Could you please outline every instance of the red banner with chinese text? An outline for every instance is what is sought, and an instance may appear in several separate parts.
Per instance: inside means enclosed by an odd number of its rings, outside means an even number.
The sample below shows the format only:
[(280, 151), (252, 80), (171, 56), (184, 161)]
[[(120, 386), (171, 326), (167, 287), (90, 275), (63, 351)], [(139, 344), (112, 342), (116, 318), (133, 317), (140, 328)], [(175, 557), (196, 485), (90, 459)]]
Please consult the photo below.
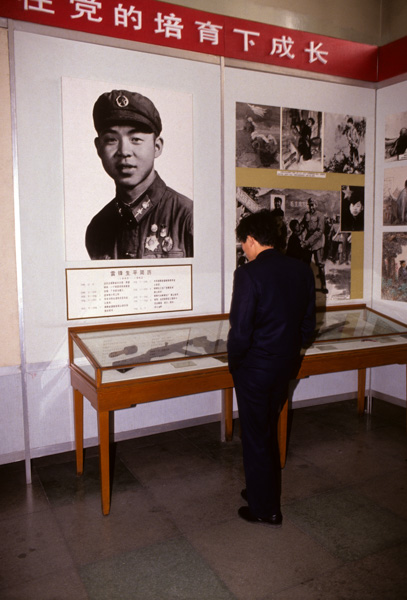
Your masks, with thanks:
[(376, 46), (347, 41), (305, 32), (218, 15), (154, 0), (121, 1), (112, 0), (2, 0), (0, 10), (1, 17), (94, 34), (184, 50), (221, 56), (340, 77), (372, 82), (377, 81), (377, 64), (378, 50)]

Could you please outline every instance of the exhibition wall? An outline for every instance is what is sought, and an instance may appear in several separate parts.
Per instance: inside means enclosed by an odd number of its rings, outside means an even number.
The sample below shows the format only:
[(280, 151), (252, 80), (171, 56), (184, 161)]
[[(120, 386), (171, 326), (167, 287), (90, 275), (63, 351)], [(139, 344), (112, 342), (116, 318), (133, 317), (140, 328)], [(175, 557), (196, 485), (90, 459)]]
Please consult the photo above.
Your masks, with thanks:
[[(14, 189), (10, 181), (12, 154), (7, 150), (1, 177), (6, 177), (8, 254), (4, 256), (10, 276), (5, 297), (11, 314), (2, 311), (4, 342), (0, 352), (0, 396), (3, 410), (0, 463), (73, 449), (72, 393), (68, 365), (67, 327), (112, 321), (107, 314), (71, 321), (67, 304), (67, 270), (82, 269), (92, 277), (98, 268), (125, 269), (127, 261), (107, 260), (91, 261), (85, 249), (84, 234), (91, 215), (115, 196), (112, 185), (102, 168), (93, 143), (92, 105), (98, 94), (115, 88), (141, 91), (156, 101), (163, 116), (164, 151), (155, 165), (166, 183), (194, 200), (194, 256), (167, 262), (171, 265), (191, 265), (192, 312), (197, 315), (228, 312), (237, 257), (234, 229), (242, 207), (236, 191), (257, 188), (267, 200), (279, 193), (285, 197), (288, 216), (305, 207), (307, 198), (314, 196), (333, 220), (339, 210), (344, 188), (364, 188), (364, 229), (352, 234), (352, 252), (344, 271), (349, 285), (336, 289), (328, 278), (328, 295), (318, 291), (318, 304), (344, 304), (362, 301), (400, 320), (407, 321), (406, 298), (392, 301), (382, 297), (382, 259), (384, 234), (394, 231), (404, 233), (407, 227), (383, 225), (383, 199), (385, 128), (387, 114), (401, 111), (400, 98), (405, 92), (405, 82), (377, 89), (354, 81), (335, 81), (273, 72), (203, 54), (169, 52), (133, 43), (109, 43), (53, 29), (17, 22), (9, 29), (12, 72), (3, 71), (2, 90), (6, 95), (11, 80), (14, 144)], [(257, 121), (268, 112), (279, 116), (279, 132), (291, 114), (314, 115), (321, 122), (317, 150), (319, 166), (315, 171), (303, 168), (299, 158), (290, 171), (280, 154), (275, 165), (254, 164), (238, 153), (243, 137), (240, 120), (252, 110)], [(220, 418), (221, 392), (216, 392), (146, 404), (116, 412), (114, 430), (118, 439)], [(324, 162), (323, 144), (329, 147), (329, 132), (340, 131), (350, 114), (363, 126), (363, 168), (333, 172)], [(355, 397), (357, 372), (313, 377), (298, 383), (293, 394), (293, 405)], [(405, 368), (395, 366), (372, 374), (372, 387), (390, 401), (405, 402)], [(21, 268), (20, 322), (17, 312), (16, 274), (12, 220), (12, 196), (17, 206), (17, 272)], [(85, 402), (85, 446), (97, 443), (96, 412)], [(176, 312), (139, 313), (115, 315), (114, 322), (184, 315)], [(130, 266), (154, 267), (165, 262), (145, 259)], [(6, 31), (0, 30), (6, 50)], [(21, 336), (21, 361), (19, 355), (19, 332)]]
[[(403, 81), (377, 89), (377, 113), (375, 171), (375, 189), (374, 238), (372, 268), (372, 307), (379, 311), (385, 311), (394, 318), (407, 322), (407, 282), (400, 277), (399, 272), (401, 260), (407, 260), (407, 213), (400, 214), (400, 205), (404, 192), (407, 175), (407, 156), (392, 152), (392, 147), (399, 137), (401, 131), (407, 123), (407, 83)], [(405, 374), (402, 367), (393, 366), (374, 370), (372, 374), (372, 386), (381, 398), (388, 394), (393, 397), (402, 399), (400, 403), (405, 404)]]

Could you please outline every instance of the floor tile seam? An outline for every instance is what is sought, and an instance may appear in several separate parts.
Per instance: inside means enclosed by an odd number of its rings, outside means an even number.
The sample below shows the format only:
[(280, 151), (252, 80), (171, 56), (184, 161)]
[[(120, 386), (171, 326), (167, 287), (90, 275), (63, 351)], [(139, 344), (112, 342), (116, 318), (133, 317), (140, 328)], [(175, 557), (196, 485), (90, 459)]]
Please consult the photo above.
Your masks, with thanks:
[(369, 552), (357, 558), (343, 559), (339, 559), (343, 564), (333, 569), (333, 571), (341, 569), (350, 565), (356, 569), (359, 565), (363, 565), (359, 567), (364, 571), (363, 564), (366, 560), (376, 557), (379, 557), (385, 553), (389, 551), (405, 545), (407, 546), (407, 536), (405, 540), (396, 541), (393, 543), (388, 543), (384, 546), (372, 552)]
[[(186, 540), (200, 558), (200, 559), (211, 572), (215, 575), (217, 579), (222, 585), (229, 593), (234, 600), (240, 600), (232, 591), (229, 587), (226, 581), (222, 578), (222, 573), (217, 567), (217, 563), (210, 564), (203, 553), (200, 550), (194, 543), (192, 539), (188, 538), (188, 534), (185, 534)], [(227, 520), (218, 523), (217, 525), (219, 525), (232, 520), (233, 519), (225, 519)]]
[(132, 555), (135, 553), (154, 548), (156, 546), (167, 543), (172, 541), (183, 540), (187, 541), (191, 546), (191, 542), (186, 537), (184, 533), (177, 528), (177, 533), (159, 540), (154, 540), (140, 546), (139, 545), (131, 549), (127, 549), (124, 551), (118, 551), (108, 556), (105, 556), (95, 560), (86, 561), (76, 564), (76, 570), (80, 572), (85, 568), (114, 560), (120, 559), (120, 558)]
[(312, 535), (309, 529), (305, 529), (299, 524), (290, 519), (283, 511), (283, 517), (284, 521), (283, 524), (289, 522), (291, 526), (299, 531), (309, 540), (316, 546), (320, 548), (324, 552), (331, 558), (336, 561), (340, 562), (333, 570), (339, 568), (345, 564), (351, 561), (346, 561), (332, 553), (331, 549), (323, 542), (320, 537)]
[(172, 540), (184, 540), (191, 548), (199, 559), (204, 565), (207, 570), (211, 572), (216, 579), (230, 595), (232, 600), (239, 600), (231, 591), (225, 582), (211, 564), (209, 564), (205, 557), (186, 535), (180, 531), (180, 535), (172, 536), (158, 542), (152, 542), (137, 548), (120, 553), (117, 553), (108, 558), (104, 558), (97, 561), (92, 561), (88, 563), (82, 563), (78, 569), (78, 575), (82, 583), (84, 583), (81, 572), (83, 568), (99, 564), (107, 561), (111, 558), (117, 559), (124, 556), (133, 554), (135, 552), (151, 548), (161, 543), (165, 543)]
[[(147, 481), (135, 470), (138, 468), (133, 466), (126, 461), (121, 458), (122, 463), (134, 478), (138, 484), (148, 490), (150, 484), (153, 480), (151, 479)], [(205, 468), (209, 472), (221, 472), (225, 470), (225, 467), (220, 464), (216, 460), (212, 460)], [(191, 467), (189, 471), (185, 471), (181, 474), (174, 475), (172, 479), (176, 479), (181, 477), (185, 477), (188, 473), (192, 475), (196, 472), (196, 468)], [(240, 478), (231, 472), (230, 475), (231, 477), (241, 482)], [(203, 473), (204, 472), (201, 468), (200, 472)], [(158, 481), (155, 478), (154, 481)]]
[(402, 435), (407, 436), (407, 430), (404, 423), (398, 427), (392, 424), (387, 424), (383, 423), (378, 426), (364, 430), (359, 430), (349, 435), (350, 438), (356, 438), (358, 435), (362, 441), (364, 439), (369, 440), (369, 438), (373, 436), (377, 437), (377, 434), (382, 434), (386, 441), (394, 439), (394, 434), (396, 431), (397, 436)]
[[(201, 526), (199, 525), (194, 525), (184, 530), (181, 530), (182, 534), (192, 543), (189, 536), (193, 537), (202, 533), (206, 533), (209, 528), (222, 526), (231, 523), (231, 525), (237, 522), (238, 518), (234, 513), (230, 512), (230, 516), (226, 516), (222, 518), (215, 522), (212, 522), (208, 525), (207, 523), (203, 522)], [(237, 507), (236, 509), (236, 514), (237, 516)]]
[(13, 514), (2, 517), (0, 513), (0, 524), (9, 520), (13, 520), (17, 519), (21, 523), (22, 518), (32, 515), (38, 515), (42, 513), (52, 513), (54, 520), (55, 516), (53, 513), (52, 507), (47, 497), (48, 504), (50, 504), (46, 507), (42, 507), (37, 510), (33, 511), (29, 511), (17, 512)]
[[(280, 594), (286, 592), (290, 590), (294, 590), (313, 581), (317, 581), (319, 579), (323, 577), (328, 577), (333, 575), (337, 571), (341, 569), (349, 563), (341, 563), (334, 567), (331, 567), (312, 577), (307, 577), (305, 576), (304, 580), (297, 582), (293, 585), (288, 585), (284, 587), (273, 593), (271, 597), (267, 596), (262, 598), (258, 598), (255, 600), (270, 600), (277, 599)], [(341, 559), (337, 559), (338, 561)]]
[[(289, 461), (291, 457), (295, 457), (316, 467), (318, 467), (318, 463), (315, 463), (315, 458), (308, 454), (313, 451), (308, 448), (306, 449), (307, 453), (306, 455), (303, 454), (304, 450), (304, 445), (288, 448), (287, 457), (287, 461)], [(377, 451), (377, 444), (375, 448), (369, 448), (361, 449), (360, 454), (356, 448), (354, 454), (349, 457), (351, 458), (358, 453), (363, 460), (374, 460), (376, 463), (376, 456), (370, 456), (371, 452)], [(384, 458), (389, 465), (391, 466), (394, 461), (395, 457), (394, 451), (384, 449), (380, 451), (380, 456)], [(348, 457), (348, 455), (338, 452), (337, 456), (339, 457), (343, 456), (345, 461)], [(324, 448), (319, 447), (320, 449), (316, 456), (318, 460), (324, 449)], [(405, 461), (404, 457), (400, 455), (400, 461)], [(318, 447), (315, 448), (315, 454), (318, 450)], [(397, 464), (395, 468), (400, 468)]]
[(300, 441), (294, 437), (296, 436), (289, 436), (287, 442), (287, 450), (289, 451), (291, 447), (296, 447), (294, 448), (302, 447), (309, 442), (310, 438), (311, 439), (316, 441), (315, 445), (321, 446), (323, 445), (344, 443), (342, 442), (349, 441), (350, 436), (341, 433), (333, 439), (331, 436), (329, 439), (322, 439), (316, 436), (315, 432), (309, 433), (303, 431), (300, 433), (301, 437)]
[[(405, 465), (396, 467), (394, 469), (386, 470), (385, 472), (385, 476), (393, 476), (402, 480), (406, 480), (407, 460)], [(354, 484), (355, 486), (362, 485), (367, 485), (377, 480), (381, 482), (383, 478), (383, 474), (377, 474), (365, 479), (360, 483)], [(398, 476), (398, 474), (399, 473), (402, 475)]]
[[(370, 431), (387, 427), (393, 427), (396, 425), (387, 419), (382, 419), (377, 415), (370, 415), (366, 413), (362, 415), (358, 415), (355, 404), (355, 411), (348, 415), (342, 415), (342, 417), (349, 417), (349, 420), (344, 422), (338, 421), (337, 415), (331, 423), (326, 417), (326, 415), (316, 411), (313, 413), (308, 415), (306, 426), (318, 425), (324, 429), (332, 429), (345, 435), (352, 435), (352, 432), (346, 430), (350, 426), (360, 429), (360, 425), (364, 424), (368, 427), (364, 431)], [(301, 417), (297, 417), (298, 421)], [(296, 418), (294, 414), (293, 419)]]
[(77, 567), (74, 565), (70, 567), (65, 567), (57, 569), (54, 569), (48, 573), (44, 573), (40, 576), (33, 576), (28, 580), (22, 581), (17, 584), (2, 586), (0, 583), (0, 590), (13, 591), (13, 589), (17, 589), (23, 586), (29, 586), (33, 584), (42, 580), (49, 581), (50, 576), (54, 577), (54, 576), (58, 577), (62, 573), (75, 571), (77, 575), (79, 580), (83, 585), (83, 582), (81, 578)]
[[(305, 500), (308, 500), (312, 498), (320, 496), (326, 493), (328, 494), (332, 493), (333, 494), (337, 492), (342, 491), (347, 487), (342, 484), (338, 484), (338, 486), (325, 488), (323, 491), (311, 493), (304, 495), (299, 498), (291, 500), (287, 502), (282, 501), (282, 507), (288, 507), (293, 504), (301, 503)], [(284, 480), (283, 482), (283, 495), (284, 493)]]
[[(362, 476), (360, 475), (357, 481), (342, 481), (342, 487), (345, 488), (352, 487), (357, 485), (361, 485), (369, 482), (370, 478), (366, 473), (366, 476)], [(377, 473), (376, 477), (380, 480), (381, 479), (388, 474), (388, 470), (384, 468), (381, 472)]]
[[(359, 562), (361, 564), (370, 557), (379, 556), (388, 549), (385, 548), (359, 558), (355, 559), (344, 560), (337, 557), (333, 557), (339, 562), (339, 564), (324, 571), (314, 576), (299, 582), (292, 586), (288, 586), (278, 591), (276, 596), (262, 598), (256, 600), (272, 600), (273, 598), (278, 599), (278, 594), (299, 588), (312, 582), (317, 582), (321, 579), (325, 579), (328, 577), (332, 578), (336, 572), (340, 572), (344, 569), (350, 568), (357, 570)], [(403, 545), (404, 541), (398, 544), (394, 546)], [(322, 545), (325, 551), (327, 549)]]
[[(333, 495), (336, 493), (342, 493), (347, 491), (354, 492), (359, 498), (362, 494), (371, 504), (377, 505), (375, 506), (381, 510), (384, 509), (364, 493), (360, 492), (359, 487), (360, 483), (352, 483), (347, 485), (341, 484), (338, 488), (328, 489), (322, 491), (317, 493), (301, 497), (300, 499), (294, 500), (284, 505), (285, 507), (289, 508), (290, 505), (301, 503), (305, 500), (308, 500), (315, 497), (315, 498)], [(380, 479), (380, 475), (378, 478)]]
[[(154, 438), (155, 435), (161, 435), (159, 434), (153, 434), (150, 436), (146, 436), (146, 440), (144, 443), (136, 443), (136, 440), (141, 440), (145, 439), (143, 436), (136, 438), (130, 438), (126, 440), (120, 440), (114, 443), (117, 447), (117, 455), (121, 456), (122, 454), (126, 454), (136, 452), (139, 450), (146, 450), (165, 445), (170, 445), (174, 443), (178, 443), (188, 441), (188, 438), (184, 438), (177, 435), (174, 435), (172, 439), (166, 440), (161, 440), (147, 439), (149, 437)], [(130, 448), (121, 448), (121, 443), (128, 443), (134, 441), (134, 447)], [(171, 433), (178, 434), (178, 431), (174, 431)]]
[[(157, 506), (166, 516), (171, 522), (174, 526), (181, 534), (181, 535), (188, 536), (189, 533), (194, 533), (202, 530), (206, 531), (208, 527), (206, 523), (202, 521), (202, 525), (192, 526), (185, 530), (179, 527), (177, 520), (173, 515), (172, 509), (165, 504), (160, 501), (158, 495), (152, 491), (151, 493)], [(218, 521), (217, 520), (216, 525), (227, 523), (230, 521), (235, 521), (235, 517), (231, 512), (231, 516), (226, 516)], [(243, 485), (241, 481), (240, 481), (236, 491), (236, 506), (241, 503), (240, 496), (240, 492)]]
[[(360, 483), (347, 486), (343, 489), (354, 492), (358, 497), (362, 496), (369, 501), (370, 505), (379, 511), (385, 511), (390, 514), (395, 518), (399, 520), (407, 522), (407, 512), (405, 518), (396, 513), (391, 509), (387, 506), (383, 506), (382, 504), (378, 503), (376, 499), (367, 494), (365, 490), (361, 491), (360, 488)], [(381, 476), (377, 476), (376, 478), (372, 478), (372, 482), (375, 479), (381, 480)]]
[[(309, 528), (303, 528), (300, 523), (294, 522), (284, 511), (284, 508), (289, 508), (289, 504), (283, 508), (284, 519), (289, 522), (309, 538), (322, 547), (332, 556), (337, 559), (343, 561), (336, 556), (332, 554), (330, 549), (318, 536), (314, 537)], [(386, 511), (386, 513), (391, 514), (395, 519), (403, 521), (407, 524), (407, 518), (405, 519), (401, 517), (389, 509), (379, 505), (364, 494), (363, 495), (369, 502), (372, 505), (380, 512)], [(407, 533), (405, 539), (397, 540), (389, 543), (377, 552), (380, 553), (392, 547), (407, 543)], [(369, 553), (355, 560), (361, 560), (371, 555)], [(355, 559), (344, 560), (343, 563), (354, 562)], [(353, 491), (351, 486), (343, 489), (347, 491)], [(303, 499), (294, 501), (290, 504), (300, 503)], [(330, 495), (324, 492), (315, 496), (319, 496)], [(360, 499), (360, 491), (356, 494)], [(371, 553), (372, 555), (376, 554), (376, 551)]]
[(44, 506), (33, 509), (11, 509), (7, 508), (4, 512), (0, 511), (0, 523), (8, 519), (17, 518), (21, 519), (29, 515), (33, 515), (45, 511), (52, 509), (47, 497), (43, 499), (48, 503), (48, 506)]
[[(306, 463), (307, 463), (322, 474), (325, 470), (329, 472), (330, 477), (332, 477), (331, 471), (328, 471), (327, 467), (320, 466), (318, 463), (314, 462), (311, 458), (302, 456), (301, 452), (297, 449), (292, 449), (291, 451), (289, 450), (287, 454), (287, 459), (286, 463), (290, 463), (289, 462), (291, 455), (296, 458), (301, 460)], [(383, 476), (383, 475), (393, 471), (392, 467), (389, 469), (386, 465), (386, 468), (383, 468), (383, 472), (378, 474), (377, 477)], [(394, 469), (395, 471), (403, 468), (403, 466), (397, 465)], [(389, 459), (393, 457), (389, 454), (388, 454)], [(366, 458), (366, 452), (365, 454), (365, 460)], [(385, 453), (381, 453), (382, 456)], [(366, 451), (369, 453), (369, 450)]]
[[(188, 446), (196, 450), (202, 455), (208, 458), (213, 462), (217, 462), (217, 458), (212, 455), (211, 451), (200, 445), (192, 443), (188, 440), (181, 440), (188, 442)], [(117, 455), (119, 459), (123, 462), (129, 460), (128, 452), (120, 454), (118, 451)], [(179, 456), (188, 455), (188, 452), (175, 454), (175, 456)], [(154, 448), (154, 445), (152, 445), (147, 448)]]
[[(61, 508), (60, 504), (59, 505), (51, 506), (51, 511), (53, 515), (54, 520), (58, 528), (59, 533), (63, 540), (65, 547), (66, 551), (71, 559), (72, 567), (77, 573), (79, 577), (79, 574), (80, 563), (77, 562), (75, 553), (73, 547), (71, 549), (71, 544), (64, 531), (63, 524), (62, 526), (63, 519), (59, 518), (57, 514)], [(101, 512), (99, 517), (103, 518), (105, 517)], [(68, 504), (71, 505), (71, 503)]]
[[(32, 472), (36, 471), (38, 476), (38, 469), (43, 469), (47, 468), (51, 466), (66, 465), (68, 463), (76, 463), (75, 451), (69, 451), (69, 454), (73, 454), (72, 456), (67, 456), (62, 459), (60, 454), (68, 454), (63, 452), (61, 453), (57, 452), (53, 454), (47, 454), (43, 456), (34, 458), (31, 459), (31, 466)], [(84, 455), (87, 454), (87, 450), (90, 448), (84, 448)], [(59, 457), (56, 459), (53, 457)], [(41, 464), (42, 461), (45, 464)]]
[[(296, 454), (295, 457), (301, 460), (309, 465), (313, 469), (315, 474), (321, 478), (326, 479), (333, 480), (332, 485), (332, 489), (340, 488), (344, 488), (344, 483), (334, 475), (332, 473), (328, 468), (322, 467), (308, 459), (302, 458), (300, 454)], [(282, 484), (284, 490), (284, 468), (282, 471)], [(290, 455), (289, 457), (288, 455), (286, 465), (289, 464)], [(293, 477), (296, 477), (295, 473), (293, 473)]]
[[(206, 456), (211, 459), (212, 462), (217, 462), (217, 458), (213, 455), (209, 448), (208, 448), (204, 445), (198, 444), (195, 442), (190, 441), (192, 440), (188, 440), (190, 446), (202, 453)], [(224, 442), (222, 443), (226, 444), (229, 442)]]
[[(316, 464), (310, 458), (304, 457), (301, 453), (294, 450), (289, 450), (287, 454), (286, 461), (286, 466), (290, 464), (290, 459), (293, 458), (301, 461), (314, 469), (319, 473), (323, 475), (327, 469)], [(284, 473), (285, 466), (282, 470), (283, 475)], [(329, 473), (331, 477), (332, 476), (330, 471)]]
[[(181, 458), (186, 457), (192, 461), (197, 460), (203, 461), (204, 460), (208, 462), (211, 467), (215, 465), (215, 466), (220, 462), (216, 458), (201, 452), (201, 456), (197, 456), (191, 459), (190, 455), (186, 454), (182, 455)], [(143, 468), (143, 465), (133, 465), (130, 457), (122, 456), (118, 458), (132, 474), (137, 478), (137, 477), (131, 469), (132, 467), (135, 469), (139, 468)], [(169, 454), (166, 458), (167, 462), (171, 462)], [(177, 455), (174, 455), (174, 465), (176, 461)]]
[(46, 500), (50, 508), (52, 509), (52, 504), (48, 495), (45, 487), (43, 482), (37, 469), (38, 468), (34, 466), (32, 469), (33, 474), (37, 477), (43, 493)]

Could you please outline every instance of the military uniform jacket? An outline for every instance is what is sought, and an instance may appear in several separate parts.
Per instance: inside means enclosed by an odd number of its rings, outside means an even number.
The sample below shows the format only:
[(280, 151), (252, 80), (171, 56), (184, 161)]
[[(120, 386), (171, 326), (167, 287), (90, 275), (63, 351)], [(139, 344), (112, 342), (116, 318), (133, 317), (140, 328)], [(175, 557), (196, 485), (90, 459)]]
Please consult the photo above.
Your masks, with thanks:
[(193, 201), (169, 188), (160, 177), (156, 174), (155, 180), (145, 193), (130, 207), (116, 199), (107, 204), (91, 221), (87, 228), (85, 241), (87, 250), (91, 259), (172, 258), (193, 257)]
[(304, 215), (301, 224), (302, 229), (305, 230), (305, 239), (306, 243), (305, 246), (314, 252), (323, 248), (325, 243), (324, 226), (324, 220), (323, 216), (316, 213), (312, 213), (308, 211)]
[(228, 337), (228, 352), (229, 368), (231, 372), (240, 367), (248, 367), (266, 369), (272, 365), (276, 357), (287, 359), (298, 360), (301, 348), (312, 340), (315, 328), (315, 289), (314, 278), (311, 268), (305, 262), (287, 256), (274, 249), (266, 249), (258, 254), (257, 258), (236, 269), (234, 276), (233, 292), (230, 313), (230, 329)]

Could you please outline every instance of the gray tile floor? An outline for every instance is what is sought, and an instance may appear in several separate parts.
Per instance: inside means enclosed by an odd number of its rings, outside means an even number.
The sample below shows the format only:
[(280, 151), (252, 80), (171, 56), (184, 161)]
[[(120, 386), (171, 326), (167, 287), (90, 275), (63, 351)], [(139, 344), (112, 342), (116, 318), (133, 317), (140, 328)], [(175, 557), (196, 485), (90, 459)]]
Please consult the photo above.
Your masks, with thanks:
[(237, 425), (233, 442), (223, 445), (219, 440), (219, 422), (117, 443), (115, 448), (111, 515), (105, 517), (101, 514), (97, 448), (86, 452), (84, 476), (76, 478), (73, 452), (33, 460), (33, 485), (25, 486), (24, 463), (0, 466), (0, 599), (5, 600), (370, 600), (407, 600), (407, 442), (405, 409), (375, 400), (372, 416), (357, 417), (355, 401), (292, 410), (288, 458), (283, 474), (283, 527), (277, 530), (239, 520), (236, 509), (243, 504), (239, 494), (244, 482)]

